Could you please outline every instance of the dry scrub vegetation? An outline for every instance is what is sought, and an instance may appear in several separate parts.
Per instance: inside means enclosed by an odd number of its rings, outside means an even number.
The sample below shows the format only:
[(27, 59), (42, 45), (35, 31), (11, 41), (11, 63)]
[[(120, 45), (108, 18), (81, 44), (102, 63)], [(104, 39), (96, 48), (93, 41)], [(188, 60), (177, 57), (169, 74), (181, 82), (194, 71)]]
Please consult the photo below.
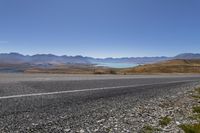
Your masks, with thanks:
[(130, 74), (137, 73), (200, 73), (200, 60), (168, 60), (170, 61), (161, 62), (153, 64), (151, 64), (143, 65), (132, 68), (121, 70), (122, 73)]

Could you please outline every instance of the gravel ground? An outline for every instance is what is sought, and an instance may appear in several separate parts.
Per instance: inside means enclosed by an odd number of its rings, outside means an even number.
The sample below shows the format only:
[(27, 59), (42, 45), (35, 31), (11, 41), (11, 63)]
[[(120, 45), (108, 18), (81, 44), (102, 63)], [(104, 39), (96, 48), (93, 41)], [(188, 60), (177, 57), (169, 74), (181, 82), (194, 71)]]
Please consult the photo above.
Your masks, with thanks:
[[(185, 111), (187, 114), (191, 107), (193, 102), (188, 102), (190, 99), (185, 98), (188, 92), (200, 84), (200, 83), (196, 81), (194, 82), (188, 82), (154, 85), (120, 89), (110, 90), (92, 91), (75, 93), (43, 96), (6, 99), (0, 100), (0, 132), (5, 133), (21, 133), (34, 132), (47, 133), (51, 132), (60, 133), (95, 133), (119, 133), (128, 132), (132, 133), (143, 132), (145, 127), (150, 126), (156, 129), (156, 132), (170, 132), (174, 133), (182, 131), (177, 127), (181, 123), (188, 122), (187, 118), (183, 117)], [(86, 85), (84, 81), (74, 81), (71, 85), (67, 84), (62, 81), (55, 81), (50, 83), (50, 81), (41, 82), (33, 81), (22, 81), (15, 83), (0, 83), (0, 94), (8, 95), (6, 88), (12, 88), (9, 90), (13, 90), (15, 86), (18, 91), (11, 92), (8, 94), (14, 94), (31, 92), (41, 92), (40, 88), (44, 90), (49, 89), (48, 91), (54, 91), (56, 85), (65, 86), (70, 86), (70, 88), (76, 87), (77, 82), (84, 82), (80, 85)], [(112, 80), (112, 84), (104, 81), (96, 81), (86, 82), (92, 87), (96, 87), (96, 84), (117, 85), (119, 80)], [(168, 115), (172, 120), (169, 125), (163, 127), (159, 124), (160, 118)], [(121, 81), (125, 84), (130, 83), (134, 83), (137, 81), (125, 80), (127, 81)], [(149, 80), (145, 82), (153, 82)], [(57, 90), (61, 90), (61, 86)], [(188, 103), (190, 104), (183, 104)]]

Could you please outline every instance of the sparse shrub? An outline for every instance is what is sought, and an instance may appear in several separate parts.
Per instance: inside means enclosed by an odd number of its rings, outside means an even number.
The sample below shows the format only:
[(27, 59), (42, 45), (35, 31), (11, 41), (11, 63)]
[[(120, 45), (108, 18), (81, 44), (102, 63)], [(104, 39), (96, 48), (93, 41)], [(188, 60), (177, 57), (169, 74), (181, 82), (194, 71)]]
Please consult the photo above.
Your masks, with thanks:
[(154, 131), (153, 127), (152, 127), (148, 125), (147, 125), (145, 126), (144, 126), (141, 132), (144, 133), (153, 133)]
[(110, 74), (117, 74), (116, 71), (112, 70), (110, 70)]
[(104, 74), (104, 73), (99, 71), (95, 71), (94, 74)]
[(192, 118), (191, 119), (200, 121), (200, 113), (196, 114), (194, 114), (188, 118)]
[(200, 96), (194, 95), (191, 96), (196, 99), (200, 99)]
[(198, 124), (192, 124), (194, 125), (190, 124), (186, 124), (180, 125), (180, 128), (186, 133), (200, 133), (200, 123)]
[(197, 107), (193, 107), (193, 112), (196, 113), (200, 113), (200, 106), (195, 106)]
[(171, 118), (170, 118), (167, 116), (163, 117), (161, 117), (161, 121), (160, 119), (159, 123), (162, 127), (166, 126), (171, 122)]
[(149, 125), (146, 125), (142, 128), (141, 133), (153, 133), (157, 131), (162, 131), (160, 129), (156, 128), (153, 127)]
[(195, 90), (199, 95), (200, 93), (200, 88), (198, 88), (196, 89)]

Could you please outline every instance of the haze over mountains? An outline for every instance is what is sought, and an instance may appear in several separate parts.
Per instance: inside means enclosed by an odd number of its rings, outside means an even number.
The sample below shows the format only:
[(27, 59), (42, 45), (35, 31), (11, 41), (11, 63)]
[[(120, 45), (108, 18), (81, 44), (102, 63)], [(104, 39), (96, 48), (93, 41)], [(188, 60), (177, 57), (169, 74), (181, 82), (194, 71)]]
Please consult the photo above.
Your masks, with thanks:
[(119, 63), (128, 63), (143, 64), (156, 63), (156, 62), (168, 60), (173, 59), (200, 59), (200, 54), (187, 53), (176, 55), (178, 56), (172, 57), (164, 57), (166, 56), (158, 57), (134, 57), (114, 58), (100, 58), (84, 57), (79, 55), (77, 56), (68, 56), (64, 55), (62, 56), (58, 56), (51, 54), (38, 54), (30, 56), (31, 55), (24, 55), (17, 53), (1, 53), (0, 56), (0, 63), (3, 64), (19, 64), (24, 63), (38, 65), (45, 65), (50, 64), (54, 65), (65, 64), (95, 64), (100, 62)]

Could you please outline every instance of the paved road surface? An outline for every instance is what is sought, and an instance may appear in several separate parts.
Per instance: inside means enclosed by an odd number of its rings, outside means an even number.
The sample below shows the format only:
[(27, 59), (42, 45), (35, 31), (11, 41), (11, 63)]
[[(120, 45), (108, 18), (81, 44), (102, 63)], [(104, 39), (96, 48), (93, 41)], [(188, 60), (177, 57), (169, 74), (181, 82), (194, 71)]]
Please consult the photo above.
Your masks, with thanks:
[[(95, 131), (96, 126), (100, 126), (97, 121), (102, 118), (106, 118), (111, 115), (110, 110), (120, 111), (124, 111), (128, 108), (133, 107), (138, 102), (156, 97), (171, 95), (173, 95), (192, 86), (200, 80), (200, 75), (136, 75), (132, 76), (106, 75), (94, 76), (96, 75), (59, 75), (55, 74), (50, 75), (46, 74), (0, 74), (0, 132), (12, 132), (16, 131), (25, 132), (72, 132), (76, 130), (82, 129), (86, 131)], [(99, 132), (103, 132), (103, 130), (99, 130)]]

